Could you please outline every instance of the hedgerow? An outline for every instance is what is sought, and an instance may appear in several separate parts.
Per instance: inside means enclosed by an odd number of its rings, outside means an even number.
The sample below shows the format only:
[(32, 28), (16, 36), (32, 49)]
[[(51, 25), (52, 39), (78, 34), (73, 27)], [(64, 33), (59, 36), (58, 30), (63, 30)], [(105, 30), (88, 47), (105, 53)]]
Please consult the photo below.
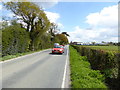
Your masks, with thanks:
[(119, 64), (120, 53), (119, 52), (105, 51), (107, 50), (96, 49), (84, 46), (73, 46), (82, 56), (86, 56), (91, 65), (91, 68), (95, 70), (100, 70), (101, 73), (105, 75), (106, 81), (109, 85), (111, 88), (118, 88), (119, 86), (119, 81), (120, 75), (119, 77), (120, 73), (119, 75), (120, 71)]
[(72, 47), (70, 45), (70, 60), (71, 76), (71, 84), (72, 88), (107, 88), (105, 84), (104, 83), (104, 77), (101, 73), (100, 75), (100, 71), (96, 70), (92, 70), (90, 66), (90, 63), (88, 62), (86, 57), (84, 56), (80, 56), (78, 52)]
[(2, 31), (2, 56), (11, 55), (13, 55), (17, 53), (27, 52), (29, 49), (30, 40), (29, 33), (27, 33), (25, 29), (21, 28), (20, 25), (13, 25), (15, 26), (10, 26), (6, 28), (3, 30)]

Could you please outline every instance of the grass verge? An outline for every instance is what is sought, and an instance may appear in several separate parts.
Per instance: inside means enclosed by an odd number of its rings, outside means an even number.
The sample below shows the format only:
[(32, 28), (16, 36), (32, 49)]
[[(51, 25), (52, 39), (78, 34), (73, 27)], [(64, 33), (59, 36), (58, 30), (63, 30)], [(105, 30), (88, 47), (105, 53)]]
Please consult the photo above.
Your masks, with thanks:
[(37, 52), (44, 50), (47, 50), (45, 49), (41, 49), (43, 50), (32, 51), (24, 53), (18, 53), (15, 55), (9, 55), (2, 57), (0, 57), (0, 61), (4, 61), (18, 57), (25, 55), (31, 54)]
[(107, 90), (107, 87), (104, 82), (104, 77), (101, 73), (100, 75), (100, 71), (96, 70), (92, 70), (90, 67), (90, 63), (88, 62), (86, 57), (84, 56), (80, 56), (80, 55), (74, 48), (70, 46), (70, 60), (71, 76), (71, 87), (74, 88), (106, 88)]

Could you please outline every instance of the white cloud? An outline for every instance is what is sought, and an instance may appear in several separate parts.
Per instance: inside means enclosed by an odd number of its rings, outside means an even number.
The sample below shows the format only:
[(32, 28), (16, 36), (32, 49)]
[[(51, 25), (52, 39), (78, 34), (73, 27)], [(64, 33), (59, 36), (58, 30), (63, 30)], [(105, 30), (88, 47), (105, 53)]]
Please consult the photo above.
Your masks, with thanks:
[(99, 42), (104, 41), (108, 42), (112, 41), (113, 42), (117, 42), (118, 40), (118, 6), (116, 5), (112, 6), (103, 8), (100, 12), (92, 13), (91, 13), (85, 18), (87, 19), (86, 22), (87, 23), (89, 24), (91, 28), (89, 29), (83, 29), (78, 26), (76, 26), (74, 31), (72, 32), (67, 32), (69, 33), (71, 37), (68, 39), (71, 41), (75, 41), (90, 42), (94, 41)]
[(63, 23), (58, 22), (58, 19), (60, 19), (60, 15), (57, 13), (56, 13), (45, 11), (46, 15), (50, 21), (52, 23), (56, 23), (58, 26), (58, 28), (63, 28), (65, 27), (61, 24)]
[(75, 29), (76, 30), (72, 32), (68, 32), (70, 36), (69, 40), (70, 38), (70, 41), (80, 41), (84, 42), (93, 41), (91, 40), (97, 37), (99, 37), (100, 34), (97, 32), (93, 30), (87, 30), (83, 29), (78, 26), (76, 26)]
[(97, 27), (95, 26), (100, 27), (116, 27), (118, 23), (118, 5), (116, 5), (112, 6), (103, 8), (100, 12), (92, 13), (91, 13), (85, 18), (87, 18), (86, 22), (90, 25), (93, 26)]
[(78, 26), (76, 26), (74, 31), (72, 32), (68, 32), (69, 36), (70, 34), (69, 41), (77, 41), (86, 42), (90, 42), (94, 41), (99, 42), (104, 41), (108, 42), (113, 41), (114, 42), (118, 41), (118, 37), (117, 34), (118, 36), (118, 31), (116, 30), (115, 32), (115, 29), (110, 28), (112, 29), (108, 28), (100, 28), (96, 30), (94, 29), (90, 30), (86, 29), (83, 29)]
[(57, 3), (58, 5), (59, 0), (50, 0), (44, 1), (46, 0), (40, 1), (36, 0), (38, 1), (33, 0), (35, 3), (36, 4), (41, 7), (45, 9), (50, 8), (56, 5)]
[(2, 5), (0, 5), (0, 12), (2, 9)]
[(59, 29), (60, 28), (64, 28), (63, 24), (59, 23), (57, 23)]
[(61, 16), (57, 13), (56, 13), (45, 11), (45, 12), (47, 16), (50, 21), (51, 22), (52, 22), (56, 23), (57, 21), (60, 17)]

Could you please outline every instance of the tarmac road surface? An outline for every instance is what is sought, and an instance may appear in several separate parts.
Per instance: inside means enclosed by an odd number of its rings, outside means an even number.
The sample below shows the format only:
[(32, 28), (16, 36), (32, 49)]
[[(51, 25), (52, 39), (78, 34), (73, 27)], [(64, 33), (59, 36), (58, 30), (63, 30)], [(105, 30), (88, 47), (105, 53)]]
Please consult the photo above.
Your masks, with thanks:
[(66, 75), (66, 71), (65, 66), (68, 70), (68, 64), (65, 63), (67, 63), (69, 58), (68, 57), (69, 49), (68, 51), (68, 46), (69, 45), (65, 46), (65, 52), (62, 54), (51, 54), (51, 49), (46, 50), (35, 53), (11, 60), (3, 62), (2, 63), (2, 88), (64, 88), (68, 85), (62, 85), (65, 84)]

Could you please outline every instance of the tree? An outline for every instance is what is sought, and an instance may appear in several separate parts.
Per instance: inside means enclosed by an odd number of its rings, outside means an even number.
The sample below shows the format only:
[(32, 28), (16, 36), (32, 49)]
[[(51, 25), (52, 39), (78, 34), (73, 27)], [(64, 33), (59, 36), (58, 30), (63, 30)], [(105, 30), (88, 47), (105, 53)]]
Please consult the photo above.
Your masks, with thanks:
[(93, 46), (94, 44), (95, 46), (96, 42), (91, 42)]
[(16, 16), (19, 16), (18, 20), (19, 19), (23, 21), (23, 22), (27, 24), (27, 31), (31, 31), (32, 33), (32, 29), (33, 30), (36, 17), (38, 16), (37, 13), (39, 13), (40, 10), (39, 7), (32, 3), (28, 2), (6, 2), (8, 3), (4, 4), (5, 5), (7, 9), (11, 10)]
[(103, 43), (107, 43), (104, 41), (100, 42)]
[(57, 34), (56, 37), (59, 38), (60, 42), (58, 43), (63, 44), (68, 44), (68, 38), (63, 34)]
[(51, 37), (51, 41), (56, 41), (58, 39), (55, 38), (57, 30), (58, 30), (58, 25), (54, 23), (51, 23), (50, 28), (48, 33), (50, 33)]
[(40, 8), (35, 4), (31, 2), (8, 2), (3, 5), (5, 5), (7, 9), (11, 10), (17, 17), (19, 17), (18, 19), (23, 21), (27, 26), (26, 28), (27, 32), (31, 33), (30, 34), (31, 42), (30, 49), (34, 51), (35, 43), (41, 42), (39, 40), (40, 36), (48, 30), (49, 30), (50, 26), (50, 23), (46, 15), (42, 9), (43, 8)]
[(65, 36), (70, 36), (70, 35), (66, 33), (68, 32), (63, 32), (61, 33), (67, 35)]
[(2, 21), (0, 23), (0, 30), (5, 28), (8, 27), (8, 19), (7, 21), (5, 17), (2, 17)]

